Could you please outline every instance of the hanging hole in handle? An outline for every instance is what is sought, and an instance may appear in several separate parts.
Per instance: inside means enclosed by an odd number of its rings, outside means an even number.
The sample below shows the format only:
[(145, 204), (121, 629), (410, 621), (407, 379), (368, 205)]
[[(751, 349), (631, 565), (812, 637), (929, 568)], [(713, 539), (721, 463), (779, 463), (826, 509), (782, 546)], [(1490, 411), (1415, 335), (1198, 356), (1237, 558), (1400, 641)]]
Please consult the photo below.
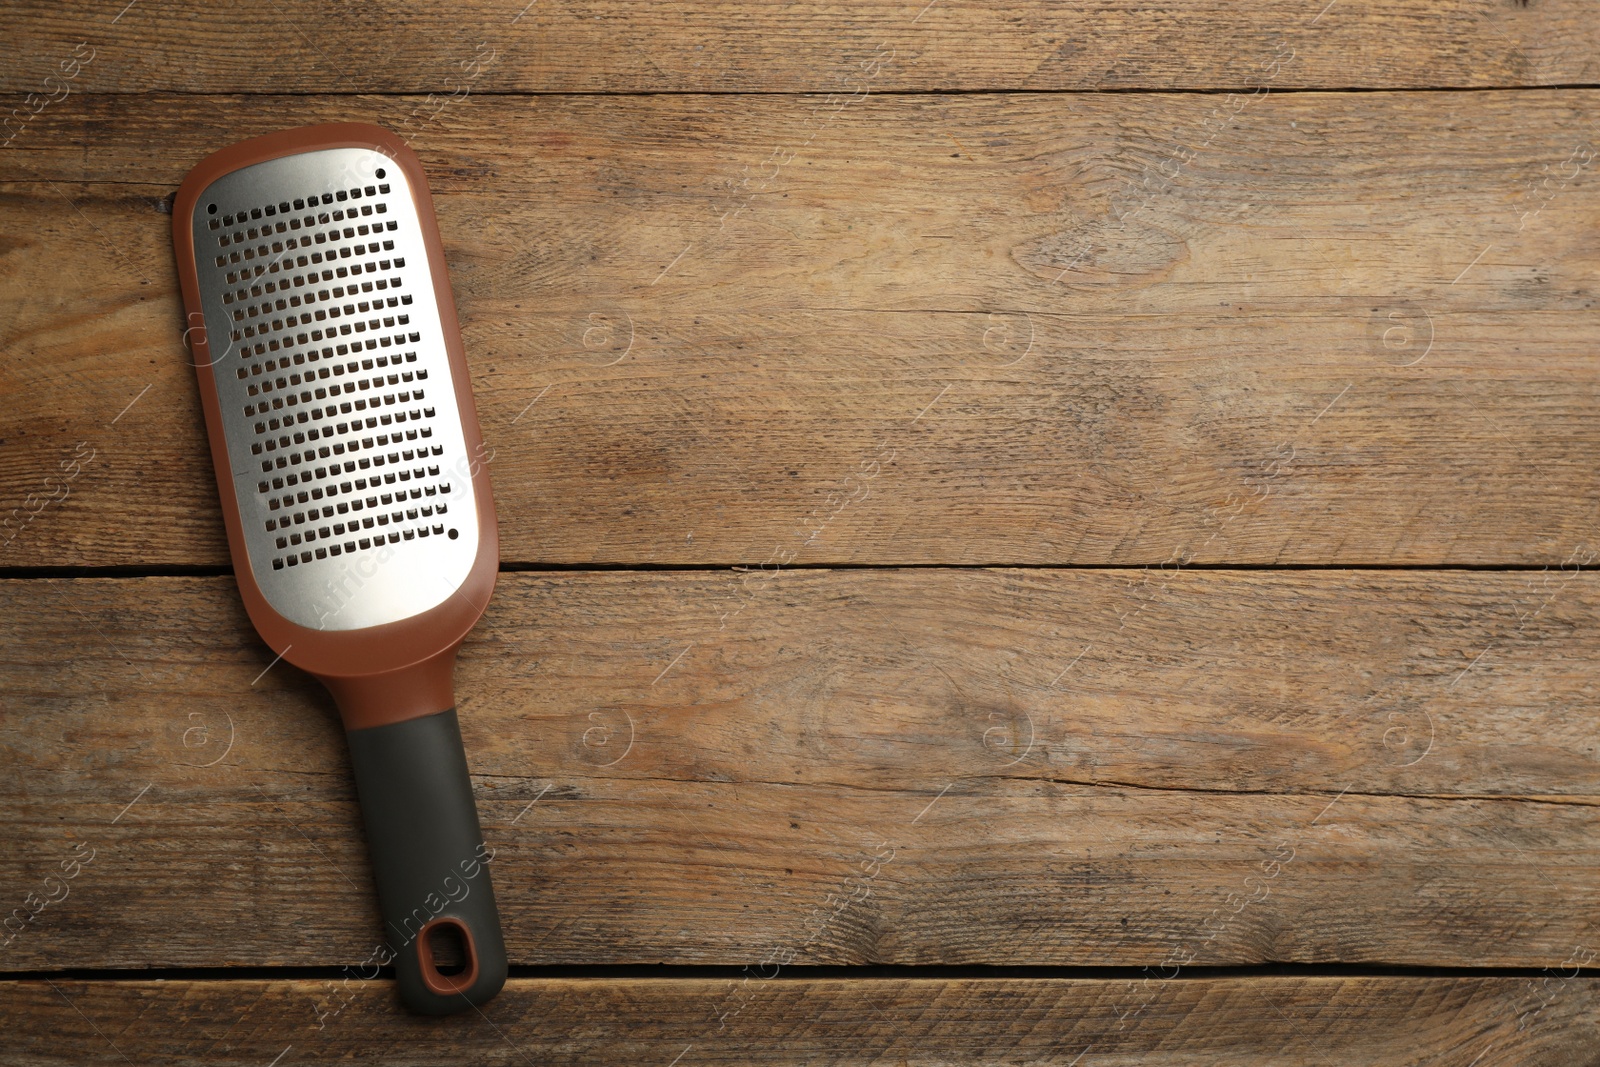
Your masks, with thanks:
[(437, 995), (446, 996), (467, 991), (477, 982), (479, 968), (478, 961), (470, 931), (459, 919), (442, 915), (423, 927), (416, 940), (421, 975), (427, 988)]
[(460, 930), (452, 925), (440, 925), (432, 931), (429, 938), (429, 947), (434, 968), (441, 975), (451, 977), (461, 974), (467, 969), (467, 953), (465, 941)]

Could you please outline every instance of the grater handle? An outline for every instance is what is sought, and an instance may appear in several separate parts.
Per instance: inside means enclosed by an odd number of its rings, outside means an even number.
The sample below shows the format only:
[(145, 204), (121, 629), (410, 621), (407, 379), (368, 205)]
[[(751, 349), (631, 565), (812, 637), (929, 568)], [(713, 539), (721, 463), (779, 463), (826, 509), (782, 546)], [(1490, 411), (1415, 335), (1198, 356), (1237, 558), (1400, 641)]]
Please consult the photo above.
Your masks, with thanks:
[(401, 998), (407, 1007), (422, 1014), (444, 1015), (486, 1002), (501, 990), (507, 971), (505, 950), (489, 872), (493, 852), (483, 843), (456, 713), (454, 709), (347, 733), (388, 947), (396, 968)]

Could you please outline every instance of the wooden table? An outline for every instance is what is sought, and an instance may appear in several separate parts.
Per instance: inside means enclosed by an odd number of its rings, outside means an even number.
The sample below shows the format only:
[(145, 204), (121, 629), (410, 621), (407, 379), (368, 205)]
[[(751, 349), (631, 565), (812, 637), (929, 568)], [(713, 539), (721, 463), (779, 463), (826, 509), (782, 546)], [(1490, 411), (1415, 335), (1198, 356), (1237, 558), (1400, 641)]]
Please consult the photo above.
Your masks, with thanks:
[[(1592, 1064), (1600, 1043), (1600, 688), (1599, 235), (1600, 18), (1577, 0), (1271, 4), (814, 3), (335, 5), (26, 1), (0, 12), (7, 146), (0, 154), (0, 821), (0, 905), (14, 910), (0, 962), (0, 1059), (9, 1064), (549, 1063), (554, 1064)], [(330, 699), (255, 637), (233, 587), (179, 307), (169, 233), (172, 191), (204, 154), (250, 135), (332, 119), (378, 121), (410, 138), (432, 180), (499, 502), (504, 573), (457, 672), (466, 739), (514, 964), (512, 982), (483, 1012), (427, 1021), (401, 1014), (388, 981), (360, 977), (380, 932), (347, 761)]]

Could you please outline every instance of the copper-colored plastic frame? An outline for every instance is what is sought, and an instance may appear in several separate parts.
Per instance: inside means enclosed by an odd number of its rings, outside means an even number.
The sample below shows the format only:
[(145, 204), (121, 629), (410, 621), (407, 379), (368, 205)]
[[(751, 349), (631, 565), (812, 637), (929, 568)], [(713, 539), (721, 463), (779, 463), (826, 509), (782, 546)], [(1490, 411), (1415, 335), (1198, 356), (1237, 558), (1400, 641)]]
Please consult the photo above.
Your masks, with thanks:
[[(499, 554), (493, 499), (457, 316), (426, 176), (416, 155), (393, 133), (370, 124), (340, 123), (297, 129), (251, 139), (213, 153), (191, 170), (176, 195), (172, 221), (187, 327), (185, 334), (195, 365), (237, 585), (251, 619), (264, 641), (285, 659), (319, 678), (335, 697), (348, 730), (408, 720), (454, 707), (452, 673), (456, 649), (486, 607), (497, 577)], [(195, 264), (193, 217), (207, 188), (221, 176), (244, 167), (301, 152), (334, 148), (368, 148), (382, 153), (404, 170), (413, 193), (439, 308), (439, 320), (450, 363), (465, 446), (470, 459), (479, 530), (478, 553), (463, 585), (448, 600), (425, 612), (394, 623), (347, 631), (316, 630), (288, 621), (268, 605), (251, 569), (223, 431)]]

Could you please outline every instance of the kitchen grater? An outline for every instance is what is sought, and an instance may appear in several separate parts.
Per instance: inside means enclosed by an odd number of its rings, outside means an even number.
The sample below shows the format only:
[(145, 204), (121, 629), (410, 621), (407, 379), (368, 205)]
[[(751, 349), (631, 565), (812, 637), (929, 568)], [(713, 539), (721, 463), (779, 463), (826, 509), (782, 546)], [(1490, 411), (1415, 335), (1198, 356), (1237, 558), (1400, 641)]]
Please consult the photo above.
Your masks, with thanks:
[(384, 957), (393, 957), (403, 1002), (420, 1013), (445, 1014), (492, 998), (506, 979), (504, 947), (454, 705), (452, 673), (457, 648), (486, 607), (499, 568), (496, 519), (468, 373), (428, 186), (417, 157), (391, 132), (366, 124), (333, 124), (286, 131), (243, 142), (208, 156), (185, 178), (174, 203), (173, 232), (187, 325), (236, 578), (251, 621), (274, 652), (320, 679), (336, 699), (347, 734), (385, 928)]

